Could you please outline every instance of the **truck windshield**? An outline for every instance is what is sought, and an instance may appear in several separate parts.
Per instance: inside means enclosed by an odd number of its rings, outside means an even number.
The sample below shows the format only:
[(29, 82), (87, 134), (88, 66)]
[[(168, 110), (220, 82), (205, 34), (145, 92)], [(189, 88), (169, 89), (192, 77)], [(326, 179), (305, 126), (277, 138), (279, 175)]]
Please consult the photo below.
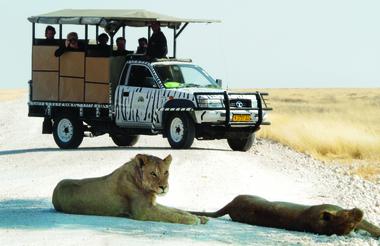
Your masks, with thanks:
[(195, 87), (219, 88), (217, 84), (213, 78), (206, 72), (200, 67), (195, 65), (189, 64), (173, 64), (169, 65), (165, 64), (155, 64), (154, 67), (160, 79), (166, 88), (172, 88)]

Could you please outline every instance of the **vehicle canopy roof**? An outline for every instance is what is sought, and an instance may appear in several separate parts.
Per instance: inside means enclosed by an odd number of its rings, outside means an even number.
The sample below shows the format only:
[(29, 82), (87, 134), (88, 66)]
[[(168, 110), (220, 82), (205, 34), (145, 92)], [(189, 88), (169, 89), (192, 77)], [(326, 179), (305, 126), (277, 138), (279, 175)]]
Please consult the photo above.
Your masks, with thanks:
[(137, 9), (64, 9), (36, 16), (29, 17), (28, 20), (33, 23), (52, 24), (66, 24), (89, 25), (98, 25), (102, 27), (106, 27), (111, 24), (118, 26), (123, 26), (140, 27), (149, 26), (150, 22), (155, 21), (159, 21), (162, 26), (167, 26), (170, 28), (178, 28), (183, 23), (210, 23), (221, 22), (218, 20), (197, 19), (179, 18), (145, 10)]

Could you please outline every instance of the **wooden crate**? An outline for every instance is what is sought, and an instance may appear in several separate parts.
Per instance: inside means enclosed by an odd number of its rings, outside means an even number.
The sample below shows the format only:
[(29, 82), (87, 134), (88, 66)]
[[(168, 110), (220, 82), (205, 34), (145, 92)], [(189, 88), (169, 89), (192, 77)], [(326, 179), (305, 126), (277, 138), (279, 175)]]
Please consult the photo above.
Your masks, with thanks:
[(61, 77), (60, 76), (59, 89), (59, 99), (60, 101), (79, 102), (83, 102), (84, 100), (84, 79), (79, 78)]
[(84, 68), (85, 68), (84, 64), (85, 60), (85, 56), (84, 52), (65, 52), (60, 58), (60, 76), (77, 77), (85, 78), (84, 77)]
[(109, 84), (91, 83), (86, 82), (85, 87), (85, 102), (88, 103), (108, 103), (109, 101)]
[(36, 100), (57, 101), (58, 99), (58, 72), (33, 72), (32, 75), (32, 100)]
[(86, 82), (108, 83), (109, 83), (110, 77), (110, 58), (106, 57), (86, 57), (86, 76), (85, 78)]
[(59, 65), (58, 67), (59, 62), (58, 58), (54, 55), (56, 49), (58, 49), (58, 46), (33, 46), (32, 51), (32, 70), (45, 71), (58, 71)]

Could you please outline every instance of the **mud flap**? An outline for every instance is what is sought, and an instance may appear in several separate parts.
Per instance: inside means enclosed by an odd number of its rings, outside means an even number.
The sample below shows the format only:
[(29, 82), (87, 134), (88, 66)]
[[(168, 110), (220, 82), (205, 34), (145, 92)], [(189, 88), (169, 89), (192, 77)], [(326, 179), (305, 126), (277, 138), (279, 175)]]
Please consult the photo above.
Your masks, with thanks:
[(51, 130), (53, 129), (52, 124), (52, 120), (48, 118), (44, 118), (44, 120), (42, 126), (42, 134), (52, 134), (53, 131)]

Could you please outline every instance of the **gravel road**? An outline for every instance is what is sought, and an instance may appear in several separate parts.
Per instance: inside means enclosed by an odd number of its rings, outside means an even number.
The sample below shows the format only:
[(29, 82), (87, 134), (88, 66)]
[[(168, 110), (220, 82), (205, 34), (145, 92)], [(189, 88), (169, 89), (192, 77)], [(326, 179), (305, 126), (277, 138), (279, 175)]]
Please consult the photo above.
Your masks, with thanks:
[(350, 175), (348, 166), (322, 163), (306, 155), (298, 153), (284, 146), (265, 140), (258, 140), (254, 148), (244, 153), (231, 151), (225, 141), (196, 141), (190, 150), (172, 150), (165, 139), (159, 136), (141, 137), (137, 145), (131, 148), (120, 148), (115, 146), (107, 134), (96, 138), (85, 138), (78, 150), (61, 150), (57, 148), (51, 135), (41, 135), (42, 118), (27, 118), (27, 110), (26, 97), (15, 100), (0, 102), (0, 241), (2, 245), (116, 245), (127, 243), (131, 245), (143, 245), (152, 243), (170, 245), (222, 245), (226, 244), (241, 245), (378, 245), (380, 241), (372, 238), (363, 232), (354, 232), (347, 236), (320, 236), (312, 234), (246, 225), (230, 221), (228, 216), (218, 219), (211, 219), (207, 225), (190, 226), (136, 221), (123, 218), (115, 218), (91, 216), (68, 215), (55, 212), (50, 201), (53, 189), (60, 180), (66, 178), (81, 178), (101, 176), (109, 173), (139, 153), (146, 153), (163, 158), (170, 153), (173, 157), (170, 178), (170, 191), (165, 197), (159, 197), (158, 202), (166, 205), (188, 210), (202, 210), (211, 211), (220, 208), (239, 194), (249, 194), (262, 196), (270, 200), (278, 200), (308, 204), (330, 203), (349, 208), (358, 207), (364, 210), (366, 219), (380, 225), (380, 185)]

